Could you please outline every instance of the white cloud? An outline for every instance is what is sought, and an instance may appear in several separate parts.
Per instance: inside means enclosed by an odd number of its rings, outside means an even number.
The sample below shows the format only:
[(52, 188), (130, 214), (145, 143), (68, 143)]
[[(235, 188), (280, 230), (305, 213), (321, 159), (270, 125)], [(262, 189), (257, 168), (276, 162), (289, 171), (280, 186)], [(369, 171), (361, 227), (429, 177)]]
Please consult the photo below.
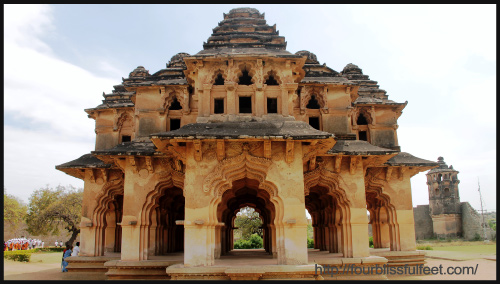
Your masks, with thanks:
[(6, 117), (4, 137), (5, 166), (4, 170), (5, 182), (4, 186), (14, 194), (26, 200), (32, 191), (46, 185), (70, 184), (84, 186), (82, 182), (59, 171), (55, 170), (55, 166), (74, 159), (93, 150), (95, 138), (94, 133), (94, 121), (88, 118), (83, 109), (97, 106), (102, 98), (102, 91), (109, 92), (116, 81), (95, 76), (83, 69), (58, 59), (41, 38), (54, 30), (51, 6), (42, 5), (5, 5), (5, 25), (6, 29), (4, 51), (5, 66), (4, 89), (4, 110)]

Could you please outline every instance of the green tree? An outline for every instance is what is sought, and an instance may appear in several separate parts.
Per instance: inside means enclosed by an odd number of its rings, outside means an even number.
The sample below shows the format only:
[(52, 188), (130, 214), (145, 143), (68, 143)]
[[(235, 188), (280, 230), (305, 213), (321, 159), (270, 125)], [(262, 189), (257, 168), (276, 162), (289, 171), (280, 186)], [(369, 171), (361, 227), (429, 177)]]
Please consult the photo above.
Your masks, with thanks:
[(23, 224), (25, 216), (27, 212), (27, 206), (18, 198), (12, 195), (6, 193), (6, 189), (4, 187), (4, 225), (8, 225), (10, 231), (14, 232)]
[(28, 212), (25, 218), (29, 234), (40, 235), (59, 234), (59, 227), (61, 226), (71, 234), (70, 240), (65, 243), (72, 245), (76, 239), (80, 231), (79, 224), (81, 218), (81, 214), (83, 193), (83, 189), (76, 189), (70, 185), (68, 187), (58, 186), (54, 189), (47, 187), (34, 191), (29, 200)]
[(262, 226), (262, 221), (258, 212), (256, 212), (252, 207), (246, 207), (241, 209), (234, 221), (235, 226), (241, 231), (241, 235), (242, 239), (246, 240), (250, 240), (251, 234), (258, 234), (262, 238), (263, 234), (261, 226)]

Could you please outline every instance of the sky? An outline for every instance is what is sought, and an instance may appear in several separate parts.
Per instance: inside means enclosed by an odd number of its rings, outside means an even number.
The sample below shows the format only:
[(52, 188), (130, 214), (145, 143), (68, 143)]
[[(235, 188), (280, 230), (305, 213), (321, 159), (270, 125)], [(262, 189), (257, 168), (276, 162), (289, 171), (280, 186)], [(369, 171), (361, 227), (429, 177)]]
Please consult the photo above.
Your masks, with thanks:
[[(458, 171), (460, 200), (469, 202), (476, 210), (481, 208), (478, 190), (479, 182), (485, 210), (496, 212), (496, 5), (259, 5), (249, 4), (227, 5), (62, 5), (18, 5), (4, 5), (4, 190), (26, 202), (33, 191), (46, 186), (69, 185), (83, 188), (83, 181), (56, 170), (55, 166), (75, 159), (95, 149), (95, 123), (83, 110), (99, 105), (103, 99), (102, 93), (109, 93), (138, 66), (144, 66), (151, 74), (165, 68), (171, 57), (180, 52), (195, 54), (200, 51), (215, 27), (232, 8), (252, 7), (264, 14), (268, 25), (276, 25), (280, 35), (286, 38), (288, 52), (307, 50), (315, 54), (320, 62), (339, 72), (349, 63), (356, 64), (396, 102), (409, 102), (399, 120), (397, 134), (401, 150), (417, 157), (433, 161), (442, 155), (446, 163)], [(429, 204), (425, 171), (414, 176), (411, 181), (413, 206)]]

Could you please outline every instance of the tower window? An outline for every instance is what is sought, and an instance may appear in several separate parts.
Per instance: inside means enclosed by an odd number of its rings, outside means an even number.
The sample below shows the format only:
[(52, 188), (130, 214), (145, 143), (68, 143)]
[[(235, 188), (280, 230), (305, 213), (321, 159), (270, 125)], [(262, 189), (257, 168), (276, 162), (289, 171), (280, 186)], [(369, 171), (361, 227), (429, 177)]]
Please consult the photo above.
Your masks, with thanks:
[(367, 136), (367, 131), (360, 131), (358, 132), (359, 140), (368, 141)]
[(239, 84), (242, 85), (251, 85), (252, 83), (252, 78), (249, 74), (247, 70), (244, 70), (241, 77), (239, 77)]
[(251, 97), (239, 97), (239, 112), (242, 113), (252, 113), (252, 104)]
[(311, 126), (316, 129), (320, 130), (320, 124), (319, 117), (309, 117), (309, 122), (310, 126)]
[(169, 108), (169, 110), (181, 110), (182, 108), (182, 107), (178, 101), (176, 97), (174, 97), (172, 102)]
[(275, 78), (273, 77), (275, 76), (270, 75), (268, 79), (266, 80), (265, 84), (270, 85), (279, 85), (279, 84)]
[(214, 113), (217, 114), (223, 114), (224, 112), (224, 99), (214, 99)]
[(267, 98), (267, 113), (278, 113), (278, 109), (277, 98)]
[(218, 74), (215, 80), (214, 85), (224, 85), (224, 79), (222, 75), (223, 74)]
[(312, 95), (311, 98), (306, 106), (306, 108), (311, 109), (320, 109), (320, 104), (319, 106), (318, 100), (317, 100), (315, 95)]
[(367, 125), (368, 123), (367, 119), (366, 118), (363, 114), (360, 114), (358, 117), (357, 121), (357, 125)]
[(130, 142), (131, 140), (131, 136), (127, 135), (122, 135), (121, 139), (123, 144), (123, 142)]
[(181, 121), (179, 120), (181, 119), (170, 119), (170, 131), (172, 131), (180, 128)]

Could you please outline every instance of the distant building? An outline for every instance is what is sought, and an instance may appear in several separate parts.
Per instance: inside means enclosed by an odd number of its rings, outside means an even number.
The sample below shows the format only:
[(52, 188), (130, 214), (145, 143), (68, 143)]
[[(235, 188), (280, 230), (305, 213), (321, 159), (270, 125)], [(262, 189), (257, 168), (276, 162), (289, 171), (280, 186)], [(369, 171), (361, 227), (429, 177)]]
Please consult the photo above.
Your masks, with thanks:
[[(416, 239), (443, 238), (463, 238), (471, 240), (477, 237), (477, 234), (484, 239), (484, 233), (481, 227), (482, 222), (481, 215), (467, 202), (460, 202), (458, 185), (460, 181), (457, 176), (459, 172), (453, 169), (452, 164), (448, 167), (444, 161), (443, 157), (439, 157), (438, 162), (439, 166), (431, 170), (427, 173), (427, 180), (429, 199), (429, 205), (418, 205), (414, 210)], [(496, 233), (487, 227), (486, 238), (491, 239)]]

